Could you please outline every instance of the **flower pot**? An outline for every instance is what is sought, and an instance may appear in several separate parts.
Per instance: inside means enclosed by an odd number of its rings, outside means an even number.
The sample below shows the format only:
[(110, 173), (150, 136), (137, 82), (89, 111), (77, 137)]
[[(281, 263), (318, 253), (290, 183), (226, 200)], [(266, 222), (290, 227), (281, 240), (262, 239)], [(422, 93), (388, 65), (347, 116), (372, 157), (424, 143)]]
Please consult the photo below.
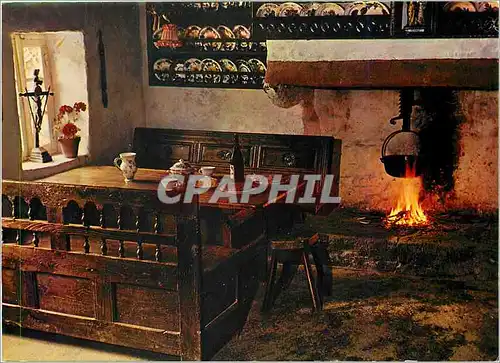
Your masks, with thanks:
[(68, 158), (75, 158), (78, 156), (78, 152), (79, 144), (81, 139), (80, 137), (76, 137), (72, 139), (60, 138), (58, 140), (59, 144), (60, 144), (63, 155)]

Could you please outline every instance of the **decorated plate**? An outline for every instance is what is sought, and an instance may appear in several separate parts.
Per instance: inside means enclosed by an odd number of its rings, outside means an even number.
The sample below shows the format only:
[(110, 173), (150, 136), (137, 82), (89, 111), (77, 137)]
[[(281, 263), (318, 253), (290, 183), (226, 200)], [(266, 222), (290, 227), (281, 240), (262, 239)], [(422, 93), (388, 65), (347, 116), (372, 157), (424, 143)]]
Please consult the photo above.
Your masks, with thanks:
[[(208, 26), (201, 30), (199, 35), (199, 39), (204, 40), (216, 40), (221, 38), (220, 34), (219, 33), (214, 27)], [(206, 51), (216, 51), (220, 50), (222, 43), (217, 41), (215, 42), (209, 42), (203, 43), (203, 49)]]
[(269, 17), (278, 16), (279, 12), (279, 5), (272, 3), (267, 3), (262, 5), (258, 8), (256, 13), (256, 17)]
[(444, 5), (444, 11), (449, 12), (476, 12), (476, 8), (472, 2), (449, 2)]
[[(217, 31), (218, 31), (222, 39), (226, 40), (229, 39), (235, 39), (235, 36), (231, 29), (226, 26), (222, 25), (221, 25), (217, 27)], [(231, 51), (235, 49), (237, 43), (233, 42), (223, 42), (221, 48), (227, 51)]]
[(279, 11), (278, 16), (283, 17), (295, 16), (299, 15), (302, 10), (302, 6), (292, 2), (287, 2), (289, 3), (284, 3), (279, 6)]
[(209, 58), (202, 60), (201, 65), (202, 71), (215, 72), (222, 72), (222, 69), (218, 62), (217, 62), (214, 60)]
[(179, 81), (184, 82), (186, 79), (185, 66), (183, 63), (179, 62), (174, 65), (174, 81)]
[(236, 25), (233, 29), (233, 33), (237, 39), (250, 39), (251, 35), (251, 34), (250, 30), (246, 27), (242, 25)]
[(237, 65), (236, 67), (235, 63), (228, 59), (222, 59), (218, 62), (221, 66), (223, 71), (226, 72), (237, 72), (238, 70)]
[(355, 16), (358, 15), (389, 15), (390, 11), (388, 7), (384, 4), (380, 2), (376, 1), (372, 1), (366, 2), (358, 1), (351, 4), (346, 10), (346, 14)]
[[(222, 72), (222, 69), (218, 62), (212, 59), (207, 58), (203, 60), (201, 64), (202, 68), (202, 71), (207, 72)], [(204, 81), (207, 83), (220, 83), (221, 81), (221, 75), (217, 74), (205, 74), (204, 77)]]
[(477, 12), (492, 12), (490, 11), (498, 12), (499, 10), (499, 3), (498, 1), (495, 1), (491, 2), (478, 2), (474, 3), (474, 4), (476, 8)]
[(345, 14), (345, 11), (343, 7), (335, 3), (322, 3), (316, 10), (316, 15), (321, 16), (340, 16)]
[(219, 6), (219, 3), (217, 2), (202, 2), (195, 6), (204, 10), (217, 10)]
[(258, 73), (265, 74), (266, 70), (266, 68), (265, 64), (261, 61), (257, 59), (251, 59), (247, 62), (253, 72)]
[(247, 73), (251, 73), (252, 72), (251, 68), (246, 61), (241, 60), (237, 60), (236, 63), (239, 72)]
[(191, 73), (187, 73), (186, 76), (187, 81), (193, 83), (191, 82), (196, 82), (200, 83), (203, 82), (203, 75), (200, 73), (195, 73), (197, 72), (201, 72), (202, 70), (202, 63), (199, 59), (195, 58), (189, 58), (184, 64), (184, 71), (189, 72), (193, 72)]
[(242, 60), (238, 60), (237, 62), (236, 60), (236, 66), (237, 64), (241, 84), (246, 84), (250, 83), (250, 74), (246, 74), (251, 72), (251, 68), (246, 62)]
[(314, 16), (318, 15), (318, 9), (323, 5), (319, 3), (308, 3), (303, 5), (302, 4), (302, 9), (299, 14), (301, 16)]
[(173, 61), (165, 58), (161, 58), (157, 60), (156, 60), (153, 66), (154, 73), (157, 79), (161, 81), (167, 81), (170, 77), (170, 69), (174, 63)]
[(184, 37), (186, 38), (190, 38), (195, 39), (199, 37), (201, 29), (199, 26), (195, 25), (190, 25), (192, 26), (187, 27), (184, 32)]
[[(219, 65), (220, 64), (224, 73), (222, 76), (222, 83), (227, 84), (229, 84), (236, 83), (238, 79), (238, 73), (237, 75), (238, 70), (237, 66), (231, 60), (227, 59), (222, 59), (220, 60), (219, 61)], [(228, 74), (228, 72), (232, 73), (236, 73), (234, 74)]]
[(199, 59), (195, 58), (189, 58), (184, 64), (184, 70), (190, 72), (197, 72), (202, 70), (202, 63)]

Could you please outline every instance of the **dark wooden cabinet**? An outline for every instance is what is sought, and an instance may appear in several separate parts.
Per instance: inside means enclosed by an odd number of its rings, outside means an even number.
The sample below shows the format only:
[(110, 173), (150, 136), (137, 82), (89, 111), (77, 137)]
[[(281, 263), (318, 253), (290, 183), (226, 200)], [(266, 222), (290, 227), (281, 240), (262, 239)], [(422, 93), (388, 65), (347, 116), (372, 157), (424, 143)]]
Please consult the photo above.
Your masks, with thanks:
[[(338, 174), (340, 155), (340, 140), (324, 136), (283, 135), (277, 134), (238, 133), (239, 138), (246, 165), (246, 174), (259, 173), (267, 174), (271, 173), (302, 174)], [(212, 165), (217, 167), (216, 173), (220, 175), (229, 172), (229, 162), (232, 150), (234, 133), (229, 132), (169, 129), (136, 128), (134, 139), (134, 150), (137, 154), (137, 163), (139, 168), (146, 168), (167, 169), (181, 158), (185, 159), (197, 166)]]

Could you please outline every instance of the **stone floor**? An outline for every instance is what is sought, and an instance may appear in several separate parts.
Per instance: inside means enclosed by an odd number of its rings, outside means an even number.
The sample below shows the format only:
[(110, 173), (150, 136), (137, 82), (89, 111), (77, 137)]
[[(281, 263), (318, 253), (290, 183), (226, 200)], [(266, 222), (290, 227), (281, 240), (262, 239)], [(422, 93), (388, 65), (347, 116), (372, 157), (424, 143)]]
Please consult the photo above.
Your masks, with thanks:
[[(288, 289), (280, 294), (272, 311), (264, 315), (260, 311), (263, 295), (263, 286), (259, 291), (242, 334), (236, 337), (217, 353), (213, 360), (339, 360), (354, 361), (369, 360), (400, 361), (407, 360), (430, 361), (455, 360), (461, 361), (498, 360), (498, 218), (470, 217), (446, 215), (426, 229), (389, 231), (380, 227), (380, 216), (350, 211), (340, 211), (326, 218), (317, 218), (308, 221), (318, 230), (331, 235), (330, 253), (337, 267), (333, 267), (333, 295), (326, 298), (323, 313), (311, 314), (310, 300), (304, 274), (300, 269)], [(174, 358), (54, 335), (32, 332), (22, 337), (13, 333), (7, 333), (2, 336), (3, 360), (14, 361), (67, 361), (166, 360)]]
[[(498, 317), (497, 290), (494, 282), (464, 283), (403, 276), (389, 273), (341, 268), (333, 271), (334, 279), (333, 296), (326, 299), (324, 311), (318, 314), (311, 314), (309, 298), (304, 276), (300, 270), (289, 288), (279, 296), (272, 311), (265, 316), (260, 313), (263, 289), (260, 290), (242, 334), (223, 348), (213, 359), (218, 360), (336, 360), (358, 361), (363, 360), (429, 360), (433, 361), (450, 360), (470, 361), (479, 360), (496, 360), (498, 356)], [(3, 360), (12, 361), (88, 361), (165, 360), (171, 357), (152, 354), (48, 334), (32, 333), (25, 338), (11, 333), (5, 333), (3, 337)]]

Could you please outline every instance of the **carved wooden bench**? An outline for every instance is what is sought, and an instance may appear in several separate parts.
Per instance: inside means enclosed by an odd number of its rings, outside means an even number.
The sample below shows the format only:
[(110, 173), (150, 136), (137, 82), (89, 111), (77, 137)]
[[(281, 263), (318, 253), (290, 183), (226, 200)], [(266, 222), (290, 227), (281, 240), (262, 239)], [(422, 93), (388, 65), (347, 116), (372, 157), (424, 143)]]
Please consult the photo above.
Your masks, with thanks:
[[(120, 188), (85, 187), (39, 182), (19, 182), (4, 180), (2, 184), (2, 251), (3, 321), (8, 324), (107, 343), (180, 356), (184, 360), (209, 359), (243, 327), (259, 281), (257, 277), (262, 265), (259, 248), (265, 241), (262, 223), (260, 232), (240, 249), (221, 246), (200, 244), (198, 203), (169, 205), (160, 203), (155, 191)], [(251, 222), (253, 230), (259, 226), (257, 211), (252, 211), (233, 217), (234, 228), (226, 231), (233, 239)]]

